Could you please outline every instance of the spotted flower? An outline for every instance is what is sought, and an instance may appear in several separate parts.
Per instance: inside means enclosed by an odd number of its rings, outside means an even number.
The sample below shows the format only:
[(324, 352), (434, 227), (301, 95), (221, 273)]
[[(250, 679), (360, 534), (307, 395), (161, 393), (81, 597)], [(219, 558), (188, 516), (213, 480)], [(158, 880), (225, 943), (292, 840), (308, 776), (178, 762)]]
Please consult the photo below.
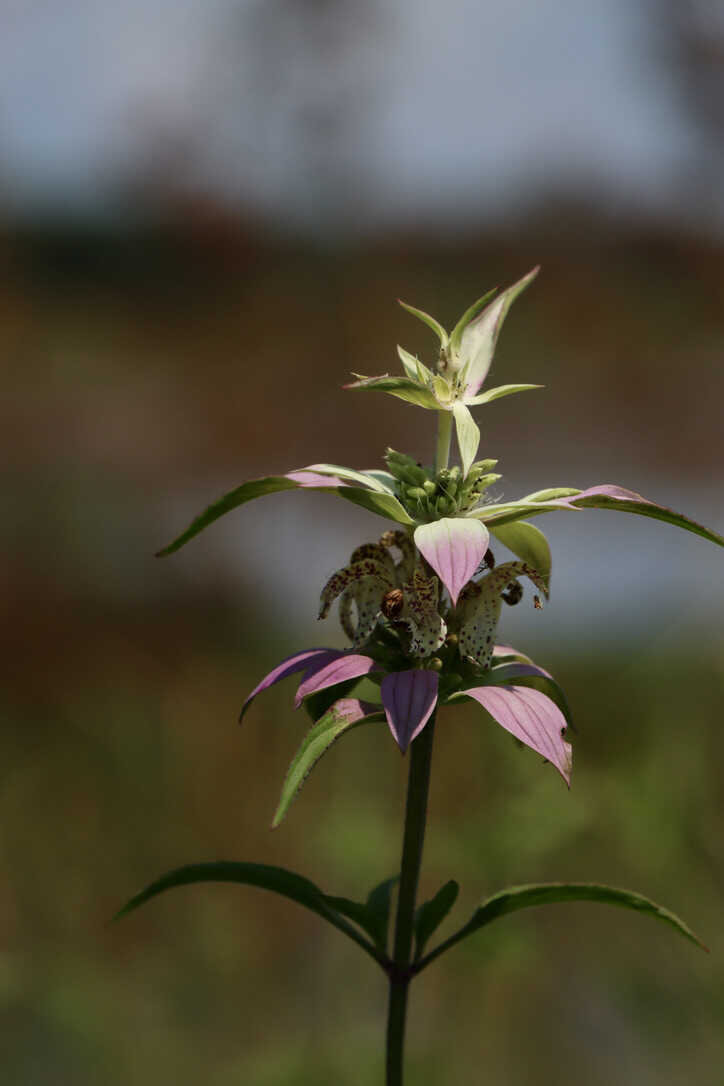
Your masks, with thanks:
[[(322, 706), (322, 716), (334, 714), (339, 729), (378, 719), (381, 707), (393, 737), (403, 753), (429, 721), (436, 706), (463, 696), (476, 700), (498, 724), (553, 764), (569, 783), (572, 750), (564, 738), (567, 726), (563, 697), (549, 674), (512, 649), (495, 648), (493, 643), (503, 601), (521, 576), (528, 576), (542, 592), (548, 591), (538, 572), (524, 562), (506, 562), (478, 579), (470, 577), (460, 593), (440, 593), (437, 578), (429, 573), (424, 559), (405, 532), (388, 532), (375, 544), (365, 544), (354, 551), (347, 566), (331, 576), (321, 594), (320, 618), (326, 618), (334, 601), (339, 599), (341, 625), (352, 643), (350, 650), (319, 648), (293, 654), (264, 677), (247, 698), (242, 709), (242, 717), (257, 694), (292, 674), (302, 673), (295, 700), (296, 707), (330, 689), (343, 687), (343, 697)], [(362, 701), (351, 696), (355, 684), (364, 677), (379, 685), (379, 702)], [(550, 689), (548, 693), (529, 685), (531, 681)]]

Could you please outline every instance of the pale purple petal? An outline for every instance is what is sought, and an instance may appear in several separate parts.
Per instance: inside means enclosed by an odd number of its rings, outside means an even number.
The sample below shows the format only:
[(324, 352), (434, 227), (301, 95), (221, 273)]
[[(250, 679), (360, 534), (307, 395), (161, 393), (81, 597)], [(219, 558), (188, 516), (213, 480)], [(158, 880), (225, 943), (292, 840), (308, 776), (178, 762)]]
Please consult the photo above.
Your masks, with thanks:
[(436, 672), (425, 670), (409, 670), (402, 672), (394, 672), (386, 675), (381, 684), (381, 698), (390, 729), (403, 754), (412, 741), (421, 731), (431, 716), (437, 702), (438, 690), (438, 676)]
[(511, 646), (501, 645), (496, 645), (493, 650), (493, 657), (513, 655), (518, 656), (522, 655), (518, 651)]
[(353, 678), (361, 677), (377, 667), (374, 660), (367, 656), (355, 654), (339, 653), (334, 659), (306, 674), (297, 691), (295, 699), (295, 708), (299, 708), (305, 697), (328, 687)]
[(416, 546), (425, 559), (438, 575), (450, 594), (453, 605), (457, 604), (459, 594), (478, 568), (488, 548), (489, 532), (479, 520), (465, 518), (443, 518), (432, 523), (419, 526), (414, 533)]
[(552, 763), (569, 786), (572, 761), (571, 747), (563, 738), (567, 725), (562, 712), (552, 700), (538, 690), (517, 686), (484, 686), (465, 690), (460, 693), (476, 700), (501, 726)]
[[(493, 650), (493, 666), (495, 666), (495, 658), (513, 656), (516, 658), (516, 662), (529, 665), (534, 667), (538, 667), (530, 657), (510, 646), (500, 645), (496, 645)], [(546, 676), (552, 678), (547, 672), (543, 672)], [(544, 669), (537, 668), (541, 671)]]
[(331, 488), (350, 485), (334, 475), (324, 475), (316, 472), (304, 470), (288, 472), (285, 477), (296, 483), (299, 487), (316, 488)]
[(504, 670), (505, 676), (503, 680), (505, 682), (521, 677), (531, 676), (552, 679), (552, 675), (544, 669), (532, 663), (514, 662), (507, 664), (500, 664), (491, 671), (491, 675), (496, 676)]
[(293, 673), (304, 670), (309, 675), (345, 653), (338, 650), (321, 648), (302, 651), (285, 659), (264, 678), (247, 697), (242, 707), (239, 719), (240, 722), (252, 701), (257, 695)]
[(583, 499), (601, 496), (611, 498), (617, 500), (632, 501), (637, 504), (650, 505), (655, 504), (637, 493), (613, 484), (601, 484), (583, 490), (577, 495), (571, 496), (562, 500), (568, 503), (573, 503), (577, 504)]

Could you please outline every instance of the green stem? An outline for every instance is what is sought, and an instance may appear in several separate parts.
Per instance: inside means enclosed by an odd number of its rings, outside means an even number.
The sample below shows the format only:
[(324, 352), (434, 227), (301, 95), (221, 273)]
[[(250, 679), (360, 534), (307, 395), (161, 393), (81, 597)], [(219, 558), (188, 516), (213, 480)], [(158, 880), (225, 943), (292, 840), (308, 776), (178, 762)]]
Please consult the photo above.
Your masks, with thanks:
[(451, 441), (453, 416), (451, 411), (438, 411), (438, 427), (435, 466), (436, 472), (448, 467)]
[(387, 1086), (402, 1086), (404, 1038), (412, 949), (417, 889), (423, 849), (435, 717), (434, 713), (424, 729), (411, 745), (403, 846), (393, 956), (389, 969), (390, 982), (388, 1011), (386, 1081)]

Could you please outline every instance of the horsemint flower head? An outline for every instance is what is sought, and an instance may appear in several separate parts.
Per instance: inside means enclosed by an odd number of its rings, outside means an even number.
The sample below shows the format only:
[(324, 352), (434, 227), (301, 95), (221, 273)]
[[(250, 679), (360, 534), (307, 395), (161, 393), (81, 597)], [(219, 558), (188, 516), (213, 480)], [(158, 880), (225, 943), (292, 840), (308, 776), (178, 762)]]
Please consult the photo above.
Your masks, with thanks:
[[(505, 385), (480, 393), (509, 306), (537, 274), (537, 268), (492, 300), (492, 291), (468, 309), (449, 335), (433, 317), (405, 306), (434, 330), (441, 342), (435, 372), (400, 348), (404, 377), (358, 378), (349, 388), (376, 389), (438, 413), (438, 443), (434, 467), (388, 448), (385, 470), (356, 470), (332, 464), (319, 464), (242, 484), (205, 510), (160, 555), (172, 553), (225, 513), (251, 499), (285, 489), (316, 489), (331, 492), (395, 523), (398, 528), (355, 550), (348, 565), (332, 576), (322, 592), (321, 618), (339, 596), (341, 624), (352, 645), (347, 650), (313, 649), (293, 655), (268, 674), (247, 699), (243, 712), (257, 694), (291, 673), (302, 673), (296, 704), (304, 703), (317, 721), (300, 753), (307, 771), (334, 738), (363, 721), (385, 720), (403, 752), (425, 726), (436, 707), (466, 696), (475, 700), (502, 726), (553, 763), (567, 782), (570, 774), (570, 748), (563, 737), (567, 719), (565, 699), (550, 675), (517, 652), (493, 647), (502, 602), (516, 603), (522, 592), (517, 578), (527, 576), (544, 596), (548, 595), (551, 561), (547, 539), (529, 519), (553, 510), (616, 509), (666, 521), (724, 546), (722, 537), (689, 519), (619, 486), (606, 484), (584, 489), (558, 487), (538, 491), (516, 501), (498, 502), (489, 500), (486, 490), (499, 479), (494, 458), (475, 461), (481, 435), (468, 408), (536, 385)], [(494, 568), (490, 542), (501, 543), (518, 559)], [(376, 703), (353, 697), (361, 679), (380, 687)], [(461, 465), (448, 466), (453, 418)]]
[[(697, 943), (696, 936), (678, 917), (636, 893), (591, 883), (552, 883), (509, 887), (485, 901), (460, 929), (426, 953), (426, 944), (455, 902), (459, 886), (451, 879), (430, 900), (417, 907), (417, 887), (422, 854), (436, 708), (466, 698), (476, 701), (504, 730), (551, 762), (568, 784), (572, 751), (565, 738), (569, 714), (564, 695), (550, 675), (516, 650), (495, 641), (503, 603), (516, 605), (524, 594), (520, 580), (527, 577), (542, 596), (548, 597), (551, 561), (547, 540), (529, 519), (548, 511), (611, 508), (664, 520), (724, 546), (721, 536), (624, 488), (605, 484), (584, 490), (562, 487), (540, 491), (514, 502), (490, 502), (486, 492), (497, 480), (495, 459), (476, 461), (480, 435), (469, 408), (535, 385), (508, 385), (479, 392), (490, 366), (499, 331), (511, 303), (535, 275), (535, 270), (493, 300), (489, 293), (465, 313), (450, 335), (429, 315), (411, 310), (435, 331), (441, 344), (434, 372), (400, 348), (405, 377), (360, 378), (350, 387), (378, 389), (437, 412), (438, 440), (433, 467), (388, 448), (385, 470), (359, 471), (324, 463), (242, 484), (207, 509), (160, 554), (170, 554), (227, 511), (265, 493), (296, 488), (328, 490), (394, 522), (377, 542), (356, 547), (346, 565), (331, 576), (322, 590), (319, 617), (325, 619), (336, 600), (349, 648), (312, 648), (293, 654), (266, 675), (245, 700), (242, 716), (258, 694), (291, 674), (301, 675), (295, 699), (313, 719), (289, 768), (273, 823), (278, 826), (314, 765), (340, 736), (362, 724), (386, 723), (403, 753), (412, 743), (400, 875), (383, 881), (362, 902), (327, 894), (306, 878), (275, 865), (227, 862), (186, 865), (159, 878), (125, 905), (122, 915), (170, 887), (217, 880), (260, 886), (302, 904), (346, 934), (383, 967), (389, 981), (386, 1071), (388, 1086), (401, 1086), (407, 993), (410, 980), (453, 945), (504, 913), (548, 902), (590, 900), (623, 906), (660, 918)], [(389, 944), (390, 894), (398, 881), (394, 942)], [(448, 466), (454, 419), (461, 465)], [(507, 546), (514, 558), (497, 564), (490, 543)]]
[[(436, 705), (465, 695), (476, 700), (509, 732), (553, 763), (568, 783), (570, 777), (571, 749), (563, 737), (567, 726), (563, 696), (549, 674), (512, 649), (497, 647), (493, 644), (503, 601), (515, 604), (523, 594), (517, 579), (526, 575), (546, 595), (546, 581), (526, 562), (507, 562), (486, 572), (480, 579), (471, 576), (455, 601), (447, 583), (449, 601), (440, 598), (438, 581), (406, 532), (386, 532), (376, 544), (366, 544), (354, 550), (348, 565), (330, 577), (321, 594), (320, 618), (326, 617), (334, 600), (339, 598), (340, 623), (352, 644), (349, 651), (321, 648), (299, 652), (283, 661), (259, 683), (243, 704), (242, 717), (255, 696), (291, 673), (302, 672), (295, 705), (330, 688), (353, 684), (364, 676), (379, 685), (379, 699), (392, 734), (403, 752), (426, 725)], [(332, 712), (353, 726), (378, 713), (378, 706), (350, 698), (348, 688), (343, 698), (322, 706), (322, 714)], [(553, 698), (532, 686), (534, 682), (553, 694)]]

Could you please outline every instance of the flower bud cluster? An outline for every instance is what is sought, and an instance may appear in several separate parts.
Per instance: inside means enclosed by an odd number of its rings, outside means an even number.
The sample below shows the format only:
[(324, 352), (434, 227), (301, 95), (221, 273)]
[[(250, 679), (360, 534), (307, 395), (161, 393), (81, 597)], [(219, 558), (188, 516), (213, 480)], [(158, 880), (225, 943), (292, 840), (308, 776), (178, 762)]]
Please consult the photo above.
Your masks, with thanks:
[(453, 517), (464, 513), (475, 507), (485, 490), (502, 476), (491, 471), (498, 461), (493, 459), (482, 460), (472, 464), (466, 476), (463, 476), (459, 467), (446, 468), (436, 473), (430, 468), (424, 467), (409, 456), (388, 448), (385, 458), (388, 468), (398, 484), (399, 499), (407, 511), (418, 521), (432, 521), (445, 517)]

